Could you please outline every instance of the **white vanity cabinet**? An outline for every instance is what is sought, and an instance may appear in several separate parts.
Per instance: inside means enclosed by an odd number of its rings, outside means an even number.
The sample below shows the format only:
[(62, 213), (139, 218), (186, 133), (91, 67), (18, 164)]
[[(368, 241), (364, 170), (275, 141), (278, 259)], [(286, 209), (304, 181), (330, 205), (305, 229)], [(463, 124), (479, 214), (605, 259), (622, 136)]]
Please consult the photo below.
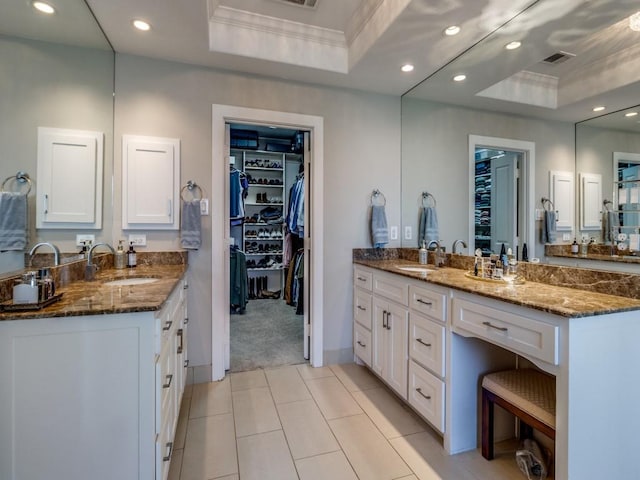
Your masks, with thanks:
[(52, 478), (106, 480), (163, 480), (167, 478), (174, 436), (184, 383), (178, 380), (183, 371), (186, 351), (180, 337), (184, 335), (185, 319), (183, 282), (179, 282), (161, 310), (156, 312), (148, 312), (0, 321), (0, 424), (0, 478), (10, 480)]

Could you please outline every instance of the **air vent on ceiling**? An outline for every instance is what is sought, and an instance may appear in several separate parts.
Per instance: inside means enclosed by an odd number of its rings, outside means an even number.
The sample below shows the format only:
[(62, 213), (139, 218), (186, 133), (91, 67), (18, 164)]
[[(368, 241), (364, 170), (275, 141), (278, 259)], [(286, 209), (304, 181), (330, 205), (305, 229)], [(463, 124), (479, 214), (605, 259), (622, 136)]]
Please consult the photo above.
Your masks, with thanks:
[(311, 8), (315, 8), (318, 2), (318, 0), (274, 0), (280, 3), (283, 3), (302, 7)]
[(546, 58), (541, 62), (545, 63), (555, 65), (562, 63), (576, 56), (574, 54), (562, 51), (559, 52), (555, 53)]

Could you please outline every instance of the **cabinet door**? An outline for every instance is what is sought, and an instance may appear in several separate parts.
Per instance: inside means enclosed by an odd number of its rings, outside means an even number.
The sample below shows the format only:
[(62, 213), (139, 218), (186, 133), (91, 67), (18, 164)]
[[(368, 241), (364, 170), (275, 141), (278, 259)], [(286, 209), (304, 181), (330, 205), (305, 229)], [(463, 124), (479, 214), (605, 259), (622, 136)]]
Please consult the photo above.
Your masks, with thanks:
[(141, 137), (125, 135), (123, 141), (123, 229), (139, 228), (161, 230), (177, 230), (179, 226), (179, 215), (180, 143), (178, 139), (171, 139), (151, 137)]
[(387, 382), (400, 396), (406, 400), (407, 396), (407, 373), (408, 351), (408, 313), (407, 309), (391, 303), (388, 307), (386, 337), (386, 357), (385, 368), (383, 371), (383, 377)]
[(38, 187), (36, 209), (36, 228), (80, 228), (97, 229), (101, 228), (102, 212), (103, 133), (97, 132), (47, 128), (39, 127), (38, 132), (37, 173), (37, 183)]
[(383, 376), (383, 373), (385, 361), (385, 344), (387, 328), (386, 327), (387, 324), (388, 302), (375, 297), (372, 300), (373, 306), (372, 346), (371, 368), (378, 375)]

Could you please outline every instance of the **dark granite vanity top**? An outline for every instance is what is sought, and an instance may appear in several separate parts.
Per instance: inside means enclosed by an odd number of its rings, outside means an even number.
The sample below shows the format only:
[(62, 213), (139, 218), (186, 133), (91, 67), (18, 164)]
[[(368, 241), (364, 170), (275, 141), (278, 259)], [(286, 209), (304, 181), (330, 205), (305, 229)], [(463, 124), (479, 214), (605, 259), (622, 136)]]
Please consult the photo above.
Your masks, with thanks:
[[(505, 283), (488, 282), (471, 278), (465, 275), (468, 269), (444, 267), (428, 272), (426, 276), (422, 273), (403, 271), (396, 267), (400, 265), (421, 266), (417, 263), (400, 258), (372, 259), (362, 259), (354, 255), (354, 263), (435, 284), (456, 289), (566, 317), (584, 317), (636, 310), (640, 310), (640, 300), (631, 298), (532, 281), (527, 280), (524, 284), (516, 285)], [(433, 264), (427, 266), (433, 268)]]
[[(94, 281), (77, 280), (67, 283), (61, 282), (62, 286), (58, 287), (56, 293), (63, 293), (61, 300), (40, 310), (32, 311), (8, 311), (0, 312), (0, 321), (21, 319), (126, 313), (153, 311), (160, 310), (170, 294), (184, 275), (187, 268), (187, 264), (172, 264), (146, 265), (142, 264), (135, 268), (118, 270), (110, 268), (103, 269), (98, 272)], [(150, 277), (159, 279), (152, 283), (133, 285), (105, 285), (108, 281), (138, 277)]]

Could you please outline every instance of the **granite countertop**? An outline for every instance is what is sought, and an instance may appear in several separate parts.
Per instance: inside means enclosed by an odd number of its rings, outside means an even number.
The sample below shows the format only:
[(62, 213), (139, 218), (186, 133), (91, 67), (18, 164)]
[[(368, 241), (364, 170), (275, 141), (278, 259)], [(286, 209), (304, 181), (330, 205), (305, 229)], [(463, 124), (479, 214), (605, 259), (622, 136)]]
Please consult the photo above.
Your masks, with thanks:
[(404, 265), (420, 266), (418, 263), (400, 259), (372, 260), (361, 260), (355, 259), (354, 263), (423, 281), (507, 302), (566, 317), (583, 317), (629, 311), (640, 310), (640, 300), (636, 299), (528, 281), (519, 285), (512, 285), (505, 283), (490, 282), (468, 278), (465, 270), (456, 268), (442, 267), (430, 272), (426, 276), (419, 272), (409, 272), (398, 269), (397, 266)]
[[(63, 293), (61, 300), (40, 310), (26, 311), (8, 311), (0, 312), (0, 321), (7, 320), (106, 314), (141, 312), (160, 310), (166, 300), (186, 271), (188, 265), (182, 264), (169, 264), (171, 265), (139, 266), (133, 269), (105, 269), (98, 272), (95, 281), (76, 281), (57, 289), (56, 293)], [(104, 285), (109, 281), (137, 277), (149, 277), (158, 278), (156, 282), (146, 284), (122, 286), (114, 286)]]

